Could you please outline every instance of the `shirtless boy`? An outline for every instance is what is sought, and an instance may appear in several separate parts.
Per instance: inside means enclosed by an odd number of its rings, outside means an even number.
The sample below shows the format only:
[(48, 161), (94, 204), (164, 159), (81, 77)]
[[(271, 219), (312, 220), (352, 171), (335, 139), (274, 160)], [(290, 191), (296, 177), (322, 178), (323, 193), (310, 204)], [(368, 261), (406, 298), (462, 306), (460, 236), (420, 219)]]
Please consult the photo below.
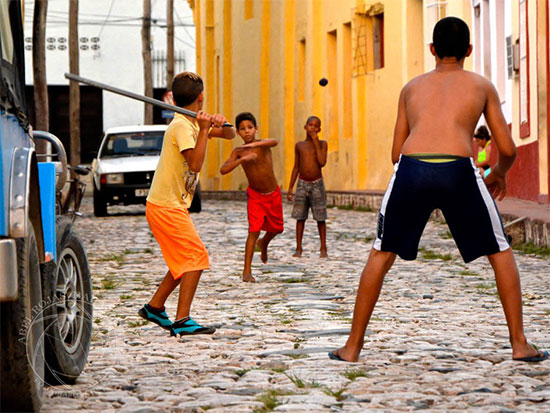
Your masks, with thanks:
[[(261, 261), (266, 263), (268, 259), (268, 246), (271, 240), (278, 234), (284, 232), (281, 190), (274, 175), (271, 148), (277, 145), (277, 141), (273, 139), (258, 140), (255, 136), (258, 130), (256, 120), (252, 114), (247, 111), (236, 116), (235, 126), (239, 135), (245, 143), (234, 149), (230, 156), (222, 166), (220, 171), (223, 176), (241, 165), (248, 180), (247, 196), (248, 206), (249, 233), (246, 242), (244, 267), (241, 279), (245, 282), (255, 282), (251, 269), (251, 264), (256, 244), (261, 249)], [(266, 231), (263, 237), (258, 240), (261, 230)]]
[[(325, 166), (327, 159), (327, 142), (319, 139), (318, 135), (321, 130), (321, 120), (315, 116), (309, 116), (304, 127), (306, 131), (306, 139), (295, 144), (295, 161), (290, 180), (287, 196), (288, 200), (295, 202), (291, 218), (296, 218), (296, 250), (293, 257), (302, 257), (302, 239), (309, 208), (311, 208), (313, 217), (317, 222), (320, 239), (320, 257), (327, 258), (326, 235), (326, 220), (327, 216), (326, 205), (326, 193), (321, 168)], [(296, 194), (292, 193), (297, 177), (298, 181)]]
[[(430, 50), (436, 61), (436, 69), (417, 77), (404, 86), (400, 95), (392, 151), (392, 159), (395, 171), (383, 199), (379, 215), (377, 236), (359, 283), (350, 335), (344, 347), (329, 353), (330, 358), (343, 361), (357, 361), (364, 342), (364, 334), (380, 292), (385, 274), (391, 267), (397, 255), (406, 260), (416, 259), (419, 240), (432, 209), (441, 208), (464, 261), (469, 262), (485, 254), (494, 271), (498, 291), (508, 325), (513, 360), (537, 363), (548, 358), (548, 351), (538, 351), (526, 341), (523, 328), (520, 280), (513, 253), (507, 241), (497, 208), (491, 196), (503, 199), (506, 194), (506, 174), (514, 162), (516, 150), (502, 112), (498, 95), (492, 83), (480, 75), (463, 70), (464, 59), (473, 51), (469, 41), (469, 29), (463, 21), (454, 17), (446, 17), (435, 25)], [(476, 124), (483, 113), (498, 149), (498, 162), (484, 181), (472, 158), (472, 137)]]

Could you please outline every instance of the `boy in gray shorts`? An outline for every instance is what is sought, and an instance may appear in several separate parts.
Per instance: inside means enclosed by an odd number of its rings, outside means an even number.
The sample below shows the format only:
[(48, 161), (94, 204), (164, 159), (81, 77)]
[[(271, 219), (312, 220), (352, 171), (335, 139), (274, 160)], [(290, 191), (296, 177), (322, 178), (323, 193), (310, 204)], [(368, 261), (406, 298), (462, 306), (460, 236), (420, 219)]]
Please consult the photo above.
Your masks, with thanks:
[[(294, 201), (294, 208), (291, 217), (297, 219), (296, 230), (296, 250), (293, 257), (302, 257), (302, 243), (305, 221), (308, 217), (309, 208), (311, 208), (313, 217), (317, 222), (321, 244), (320, 249), (320, 257), (327, 257), (326, 236), (326, 222), (327, 217), (326, 206), (326, 195), (321, 168), (327, 163), (327, 141), (319, 140), (318, 135), (321, 129), (321, 120), (315, 116), (310, 116), (304, 127), (306, 131), (306, 139), (295, 144), (295, 161), (290, 180), (287, 197), (290, 201)], [(298, 177), (298, 182), (295, 196), (293, 192), (293, 187)]]

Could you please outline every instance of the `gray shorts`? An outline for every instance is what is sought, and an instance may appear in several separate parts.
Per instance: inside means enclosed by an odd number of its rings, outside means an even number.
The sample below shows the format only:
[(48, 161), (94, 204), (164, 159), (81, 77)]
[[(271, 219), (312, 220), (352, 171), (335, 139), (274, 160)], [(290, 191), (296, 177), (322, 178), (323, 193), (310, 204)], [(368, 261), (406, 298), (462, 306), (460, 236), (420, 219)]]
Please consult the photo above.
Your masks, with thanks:
[(298, 180), (296, 192), (294, 196), (294, 205), (292, 214), (292, 218), (299, 220), (307, 220), (309, 208), (312, 210), (313, 219), (317, 221), (324, 221), (327, 219), (326, 198), (326, 193), (323, 178), (317, 180), (312, 182), (305, 181), (299, 178)]

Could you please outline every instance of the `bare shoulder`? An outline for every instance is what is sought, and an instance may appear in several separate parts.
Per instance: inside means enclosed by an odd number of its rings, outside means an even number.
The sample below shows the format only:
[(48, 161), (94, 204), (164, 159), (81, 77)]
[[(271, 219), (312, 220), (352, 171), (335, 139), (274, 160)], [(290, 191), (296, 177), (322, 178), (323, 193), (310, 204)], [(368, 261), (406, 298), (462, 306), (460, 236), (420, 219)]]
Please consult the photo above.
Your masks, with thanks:
[(479, 74), (475, 73), (471, 71), (464, 70), (463, 73), (465, 78), (469, 81), (476, 85), (476, 86), (481, 87), (492, 89), (494, 88), (493, 84), (490, 80), (483, 76)]
[(401, 91), (402, 95), (413, 89), (417, 87), (421, 84), (427, 80), (429, 80), (433, 73), (434, 72), (426, 72), (415, 77), (408, 81), (403, 87)]

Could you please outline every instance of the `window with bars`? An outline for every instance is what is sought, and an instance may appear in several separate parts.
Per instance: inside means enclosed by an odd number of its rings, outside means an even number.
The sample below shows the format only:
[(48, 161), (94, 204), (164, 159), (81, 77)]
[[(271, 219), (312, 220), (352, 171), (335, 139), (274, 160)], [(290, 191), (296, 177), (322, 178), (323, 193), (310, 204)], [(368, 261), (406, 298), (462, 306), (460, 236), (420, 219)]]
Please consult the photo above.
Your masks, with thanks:
[[(168, 83), (166, 78), (167, 74), (167, 65), (166, 50), (156, 50), (152, 52), (152, 63), (153, 85), (154, 88), (166, 88)], [(186, 70), (186, 66), (185, 51), (174, 51), (174, 75), (175, 75)]]
[[(435, 25), (438, 21), (446, 16), (446, 11), (447, 1), (443, 0), (425, 0), (424, 21), (424, 38), (425, 50), (428, 50), (432, 39), (433, 30)], [(435, 66), (435, 62), (431, 53), (424, 53), (425, 59), (425, 71), (432, 70)]]
[(380, 3), (376, 3), (368, 8), (364, 7), (355, 10), (353, 22), (353, 76), (357, 76), (364, 75), (371, 71), (384, 67), (384, 5)]

